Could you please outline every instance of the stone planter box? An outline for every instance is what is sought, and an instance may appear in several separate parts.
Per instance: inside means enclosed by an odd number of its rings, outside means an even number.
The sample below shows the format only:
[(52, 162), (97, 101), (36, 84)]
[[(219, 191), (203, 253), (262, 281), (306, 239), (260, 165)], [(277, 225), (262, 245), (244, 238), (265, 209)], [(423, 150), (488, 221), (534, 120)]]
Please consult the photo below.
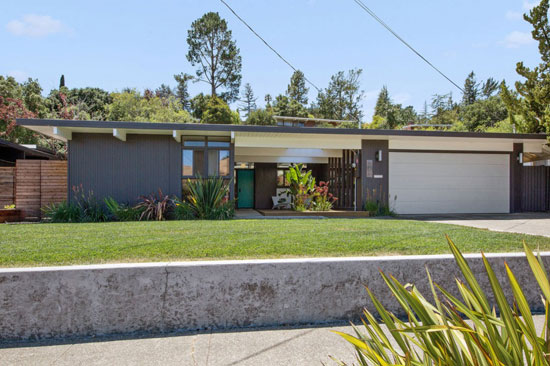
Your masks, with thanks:
[(0, 209), (0, 223), (11, 222), (16, 222), (21, 220), (21, 210), (17, 209)]

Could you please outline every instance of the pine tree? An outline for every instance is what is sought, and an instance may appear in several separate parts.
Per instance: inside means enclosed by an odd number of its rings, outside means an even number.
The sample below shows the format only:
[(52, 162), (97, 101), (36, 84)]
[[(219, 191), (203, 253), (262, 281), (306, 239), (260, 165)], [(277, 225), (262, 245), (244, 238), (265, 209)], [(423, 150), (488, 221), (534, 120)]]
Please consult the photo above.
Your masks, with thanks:
[(257, 98), (254, 95), (251, 85), (247, 82), (244, 86), (244, 89), (241, 100), (241, 106), (246, 113), (246, 118), (248, 118), (249, 117), (251, 112), (255, 110), (256, 110), (256, 102)]
[[(541, 63), (533, 69), (527, 67), (521, 62), (517, 62), (516, 72), (526, 81), (519, 81), (515, 83), (516, 92), (511, 91), (503, 81), (501, 88), (502, 91), (501, 96), (507, 107), (513, 124), (522, 132), (544, 132), (550, 134), (550, 92), (550, 26), (548, 18), (549, 0), (542, 0), (539, 5), (534, 7), (529, 13), (524, 15), (524, 19), (533, 26), (532, 36), (538, 43), (539, 52), (541, 57)], [(522, 116), (519, 120), (515, 116)]]
[(63, 74), (62, 74), (60, 78), (59, 86), (60, 90), (62, 87), (65, 87), (65, 78)]
[(176, 96), (179, 100), (181, 104), (183, 109), (190, 111), (190, 97), (188, 89), (188, 81), (193, 80), (193, 76), (185, 73), (175, 74), (174, 78), (178, 84), (176, 88)]
[(385, 118), (388, 116), (388, 112), (390, 111), (392, 103), (389, 94), (388, 90), (386, 86), (383, 86), (378, 96), (377, 101), (375, 106), (374, 115), (380, 116)]
[(295, 101), (304, 106), (306, 106), (308, 102), (308, 98), (307, 93), (308, 95), (309, 90), (306, 86), (305, 76), (303, 72), (298, 70), (293, 73), (290, 80), (290, 84), (288, 85), (286, 94), (290, 99)]
[(475, 73), (472, 71), (466, 79), (464, 83), (464, 87), (462, 103), (465, 105), (469, 105), (473, 104), (477, 100), (479, 93), (479, 86), (476, 80)]
[(492, 78), (488, 78), (485, 83), (483, 83), (481, 90), (482, 95), (486, 98), (488, 98), (492, 96), (499, 88), (499, 82), (498, 82)]

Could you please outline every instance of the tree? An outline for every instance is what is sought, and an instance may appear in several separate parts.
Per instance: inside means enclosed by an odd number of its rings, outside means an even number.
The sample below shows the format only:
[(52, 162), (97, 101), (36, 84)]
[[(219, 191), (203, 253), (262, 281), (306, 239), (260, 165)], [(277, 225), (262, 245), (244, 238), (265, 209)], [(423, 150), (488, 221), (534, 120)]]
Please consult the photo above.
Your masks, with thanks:
[(175, 94), (174, 93), (172, 89), (172, 88), (165, 84), (161, 84), (156, 90), (155, 88), (155, 96), (161, 98), (161, 99), (165, 99)]
[(181, 104), (183, 109), (189, 111), (191, 108), (190, 101), (190, 97), (188, 89), (188, 81), (193, 80), (193, 76), (185, 73), (182, 73), (174, 75), (174, 79), (175, 79), (177, 83), (176, 92), (176, 96), (179, 100)]
[(256, 107), (256, 102), (257, 98), (255, 98), (251, 85), (247, 82), (244, 87), (244, 89), (243, 94), (241, 99), (242, 101), (241, 105), (246, 112), (246, 117), (248, 118), (250, 116), (251, 112), (255, 110), (257, 106)]
[(63, 74), (62, 74), (60, 78), (59, 88), (65, 87), (65, 78)]
[(495, 80), (492, 78), (488, 78), (485, 83), (482, 84), (481, 92), (484, 97), (487, 98), (491, 97), (495, 92), (497, 92), (500, 87), (500, 83)]
[(497, 95), (486, 99), (479, 100), (472, 104), (461, 108), (459, 112), (458, 117), (468, 131), (478, 132), (482, 132), (494, 127), (499, 122), (505, 119), (508, 115), (506, 107), (501, 98)]
[(198, 80), (210, 84), (211, 88), (211, 95), (214, 97), (218, 96), (217, 92), (218, 88), (223, 87), (226, 91), (218, 95), (227, 101), (231, 102), (237, 99), (241, 80), (241, 73), (242, 63), (240, 54), (235, 42), (232, 38), (232, 32), (228, 29), (226, 21), (220, 17), (218, 13), (210, 12), (205, 14), (199, 19), (193, 22), (188, 33), (187, 41), (189, 48), (187, 55), (187, 59), (193, 66), (198, 65), (196, 72)]
[(273, 105), (273, 110), (275, 114), (280, 116), (303, 117), (308, 117), (308, 112), (305, 107), (296, 100), (292, 99), (285, 95), (277, 96)]
[(462, 103), (465, 105), (470, 105), (474, 103), (477, 99), (479, 94), (479, 86), (476, 80), (475, 73), (472, 71), (465, 80), (464, 87)]
[(533, 69), (528, 68), (521, 62), (517, 62), (516, 71), (526, 81), (516, 81), (515, 86), (515, 92), (511, 91), (503, 81), (501, 88), (501, 96), (506, 105), (513, 124), (517, 126), (519, 131), (526, 132), (545, 132), (550, 135), (550, 83), (550, 26), (548, 18), (549, 0), (542, 0), (539, 5), (534, 7), (528, 14), (524, 14), (524, 19), (532, 25), (532, 38), (537, 41), (542, 63)]
[(206, 108), (202, 114), (201, 123), (229, 124), (235, 124), (239, 122), (237, 113), (237, 119), (225, 101), (218, 97), (210, 97), (206, 105)]
[(264, 109), (256, 109), (258, 110), (253, 110), (248, 117), (246, 121), (247, 124), (252, 125), (276, 125), (276, 122), (273, 117), (273, 113), (271, 111)]
[(377, 101), (375, 106), (374, 115), (380, 116), (386, 118), (392, 104), (387, 87), (383, 86), (378, 96)]
[(270, 94), (266, 94), (264, 98), (264, 99), (266, 103), (266, 109), (272, 109), (272, 103), (273, 99), (271, 95)]
[(293, 73), (291, 77), (290, 82), (287, 88), (286, 95), (291, 99), (296, 101), (304, 106), (306, 106), (308, 102), (308, 98), (307, 93), (308, 95), (309, 90), (306, 86), (305, 76), (303, 72), (298, 70)]
[(364, 93), (360, 88), (360, 83), (359, 79), (363, 69), (351, 69), (347, 74), (341, 71), (331, 77), (328, 87), (318, 94), (317, 99), (317, 103), (319, 110), (319, 114), (322, 118), (359, 121), (362, 119), (361, 103)]

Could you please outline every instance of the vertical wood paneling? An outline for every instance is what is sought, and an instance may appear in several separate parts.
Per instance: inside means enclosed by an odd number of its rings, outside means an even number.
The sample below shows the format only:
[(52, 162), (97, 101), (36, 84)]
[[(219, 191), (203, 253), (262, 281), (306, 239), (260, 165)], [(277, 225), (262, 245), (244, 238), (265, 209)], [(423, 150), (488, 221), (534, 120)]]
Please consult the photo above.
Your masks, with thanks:
[(521, 166), (521, 210), (524, 212), (538, 212), (550, 210), (550, 167), (540, 166)]
[(354, 171), (352, 165), (354, 162), (354, 150), (342, 150), (342, 156), (338, 158), (333, 157), (328, 159), (328, 173), (329, 191), (338, 198), (335, 204), (335, 208), (344, 209), (352, 209), (354, 205), (354, 196), (355, 184)]
[(14, 204), (14, 200), (15, 198), (14, 193), (15, 167), (0, 167), (0, 208), (2, 208), (6, 205), (10, 205)]

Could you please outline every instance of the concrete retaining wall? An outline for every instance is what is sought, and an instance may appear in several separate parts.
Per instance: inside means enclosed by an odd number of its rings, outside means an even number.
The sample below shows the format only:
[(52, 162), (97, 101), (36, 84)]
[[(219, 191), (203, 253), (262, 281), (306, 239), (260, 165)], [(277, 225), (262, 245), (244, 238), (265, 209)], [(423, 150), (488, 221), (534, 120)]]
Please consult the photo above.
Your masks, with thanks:
[[(425, 265), (429, 268), (435, 280), (448, 289), (456, 290), (454, 280), (459, 271), (451, 256), (439, 256), (376, 257), (200, 262), (106, 265), (39, 268), (0, 269), (0, 339), (15, 339), (60, 337), (148, 331), (156, 332), (180, 329), (221, 328), (291, 324), (324, 323), (358, 318), (364, 306), (372, 307), (363, 286), (367, 284), (389, 308), (398, 311), (398, 307), (378, 273), (379, 269), (392, 274), (401, 281), (416, 284), (425, 295), (429, 295), (426, 278)], [(534, 309), (541, 309), (539, 291), (524, 256), (520, 254), (488, 255), (508, 294), (510, 293), (502, 262), (506, 260), (524, 287), (528, 300)], [(480, 257), (471, 254), (468, 259), (484, 288), (490, 288)], [(550, 253), (543, 253), (543, 259), (550, 268)]]

